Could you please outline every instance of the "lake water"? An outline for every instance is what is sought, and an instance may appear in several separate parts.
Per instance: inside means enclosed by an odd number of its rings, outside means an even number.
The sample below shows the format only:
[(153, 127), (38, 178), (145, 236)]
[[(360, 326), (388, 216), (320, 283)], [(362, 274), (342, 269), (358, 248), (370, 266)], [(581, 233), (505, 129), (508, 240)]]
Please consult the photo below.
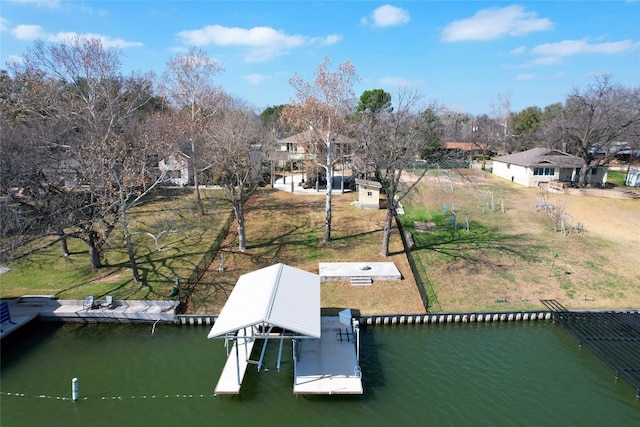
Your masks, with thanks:
[[(27, 333), (3, 343), (2, 353), (0, 419), (1, 427), (24, 426), (324, 426), (353, 425), (376, 426), (407, 425), (462, 426), (640, 426), (640, 399), (636, 399), (636, 390), (624, 380), (614, 381), (614, 371), (587, 348), (579, 349), (577, 340), (560, 325), (549, 322), (374, 326), (363, 330), (361, 344), (361, 362), (365, 392), (364, 396), (325, 396), (297, 397), (292, 393), (292, 364), (285, 365), (280, 371), (258, 372), (250, 366), (240, 396), (213, 397), (213, 390), (226, 358), (223, 341), (206, 339), (209, 327), (158, 325), (153, 336), (151, 325), (75, 324), (41, 323)], [(71, 401), (71, 379), (79, 379), (79, 402)]]

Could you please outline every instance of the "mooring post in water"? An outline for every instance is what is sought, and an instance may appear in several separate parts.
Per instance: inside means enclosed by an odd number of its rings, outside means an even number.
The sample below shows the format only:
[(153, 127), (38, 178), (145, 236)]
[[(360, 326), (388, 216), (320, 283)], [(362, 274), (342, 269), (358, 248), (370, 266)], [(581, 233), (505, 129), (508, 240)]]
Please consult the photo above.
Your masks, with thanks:
[(72, 381), (72, 399), (73, 401), (77, 401), (78, 399), (78, 380), (77, 378), (73, 378)]

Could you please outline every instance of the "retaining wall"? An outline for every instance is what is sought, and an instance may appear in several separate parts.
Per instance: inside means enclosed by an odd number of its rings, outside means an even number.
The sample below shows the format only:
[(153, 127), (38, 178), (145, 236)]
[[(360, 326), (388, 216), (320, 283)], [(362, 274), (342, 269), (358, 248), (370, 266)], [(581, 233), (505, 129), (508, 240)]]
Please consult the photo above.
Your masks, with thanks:
[[(404, 314), (361, 316), (358, 318), (361, 326), (366, 325), (421, 324), (467, 323), (507, 322), (530, 321), (553, 320), (553, 312), (540, 310), (540, 311), (498, 312), (474, 313), (448, 313)], [(213, 315), (178, 315), (175, 322), (182, 325), (213, 325), (218, 316)]]
[(175, 318), (175, 323), (182, 325), (213, 325), (218, 316), (216, 315), (177, 315)]

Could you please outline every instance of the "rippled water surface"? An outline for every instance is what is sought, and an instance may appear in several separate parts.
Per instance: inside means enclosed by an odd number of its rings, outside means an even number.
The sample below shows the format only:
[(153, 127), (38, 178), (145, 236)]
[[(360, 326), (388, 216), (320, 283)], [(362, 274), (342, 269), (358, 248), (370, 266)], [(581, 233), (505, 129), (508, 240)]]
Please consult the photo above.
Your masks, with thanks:
[[(614, 381), (614, 371), (587, 348), (579, 349), (576, 339), (559, 325), (547, 322), (522, 323), (376, 326), (363, 331), (361, 347), (365, 394), (357, 397), (335, 396), (295, 397), (292, 392), (292, 365), (286, 365), (279, 371), (259, 372), (249, 367), (240, 397), (213, 397), (213, 391), (226, 357), (222, 341), (206, 339), (208, 327), (159, 325), (152, 336), (150, 325), (66, 324), (40, 324), (24, 337), (11, 337), (2, 347), (0, 422), (1, 426), (170, 426), (262, 425), (295, 426), (355, 425), (375, 426), (410, 425), (455, 426), (640, 426), (640, 400), (636, 399), (636, 390), (624, 380)], [(71, 380), (78, 377), (80, 401), (71, 402)]]

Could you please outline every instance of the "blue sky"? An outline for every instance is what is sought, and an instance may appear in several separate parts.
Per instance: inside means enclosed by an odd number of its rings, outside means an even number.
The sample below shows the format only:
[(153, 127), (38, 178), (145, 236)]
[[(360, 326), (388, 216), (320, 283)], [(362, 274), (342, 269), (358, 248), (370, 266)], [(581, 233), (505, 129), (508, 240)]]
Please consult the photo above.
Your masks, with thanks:
[(168, 59), (192, 46), (200, 47), (226, 67), (215, 82), (232, 94), (248, 100), (259, 109), (288, 102), (293, 94), (289, 79), (296, 73), (312, 81), (314, 68), (328, 55), (336, 64), (349, 60), (354, 64), (361, 79), (355, 88), (358, 97), (364, 90), (381, 88), (393, 94), (402, 86), (418, 90), (426, 102), (434, 100), (449, 108), (473, 114), (490, 113), (499, 95), (510, 94), (512, 112), (534, 105), (541, 107), (563, 100), (573, 88), (586, 88), (594, 74), (608, 73), (625, 86), (640, 86), (640, 1), (409, 1), (387, 2), (357, 1), (123, 1), (0, 0), (0, 63), (17, 58), (37, 39), (59, 41), (75, 34), (100, 37), (105, 45), (120, 48), (123, 54), (123, 71), (152, 71), (161, 76)]

